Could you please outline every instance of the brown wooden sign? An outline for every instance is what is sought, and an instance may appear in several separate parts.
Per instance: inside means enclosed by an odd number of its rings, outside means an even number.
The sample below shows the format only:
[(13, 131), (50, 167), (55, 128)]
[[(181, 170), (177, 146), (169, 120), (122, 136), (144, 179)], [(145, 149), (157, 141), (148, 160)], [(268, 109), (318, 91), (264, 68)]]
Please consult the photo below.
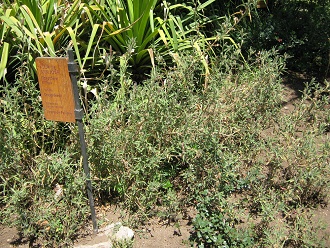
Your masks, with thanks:
[(43, 108), (44, 110), (44, 115), (47, 120), (59, 121), (68, 122), (75, 122), (75, 115), (74, 110), (75, 106), (74, 101), (74, 97), (71, 80), (69, 75), (68, 66), (68, 58), (60, 58), (40, 57), (36, 59), (37, 72), (41, 94)]

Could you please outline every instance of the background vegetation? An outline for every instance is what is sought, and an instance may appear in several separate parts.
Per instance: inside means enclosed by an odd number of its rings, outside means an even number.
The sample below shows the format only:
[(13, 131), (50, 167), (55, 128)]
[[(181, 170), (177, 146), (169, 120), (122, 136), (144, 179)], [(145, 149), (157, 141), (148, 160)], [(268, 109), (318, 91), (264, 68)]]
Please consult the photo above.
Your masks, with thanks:
[[(256, 9), (256, 1), (158, 1), (154, 0), (142, 1), (125, 0), (117, 1), (5, 0), (0, 5), (0, 141), (0, 203), (2, 224), (15, 226), (31, 243), (40, 242), (50, 247), (71, 245), (81, 227), (88, 219), (87, 204), (75, 125), (44, 120), (34, 61), (37, 56), (66, 56), (66, 51), (70, 46), (74, 49), (81, 74), (80, 85), (85, 111), (86, 135), (96, 199), (99, 205), (114, 201), (133, 213), (137, 224), (155, 215), (174, 223), (177, 215), (188, 216), (187, 209), (193, 206), (196, 210), (190, 242), (199, 247), (322, 247), (326, 238), (322, 233), (323, 224), (313, 222), (312, 210), (327, 205), (329, 184), (329, 83), (326, 79), (329, 71), (329, 1), (292, 0), (288, 1), (270, 1), (267, 9)], [(283, 79), (287, 69), (317, 77), (319, 81), (312, 80), (303, 85), (300, 99), (296, 100), (292, 111), (283, 114)]]

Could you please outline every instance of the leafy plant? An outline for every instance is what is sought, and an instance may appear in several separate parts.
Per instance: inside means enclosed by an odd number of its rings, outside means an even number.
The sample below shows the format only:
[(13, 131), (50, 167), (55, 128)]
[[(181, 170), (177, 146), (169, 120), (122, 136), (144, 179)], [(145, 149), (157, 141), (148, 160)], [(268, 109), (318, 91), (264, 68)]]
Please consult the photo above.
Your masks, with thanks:
[[(62, 12), (77, 10), (69, 15), (50, 18), (48, 27), (38, 21), (49, 12), (41, 8), (50, 2), (34, 5), (16, 0), (12, 6), (5, 2), (6, 10), (0, 10), (1, 24), (0, 30), (2, 58), (0, 69), (4, 80), (0, 86), (0, 140), (4, 141), (0, 148), (0, 196), (2, 221), (18, 227), (24, 236), (49, 246), (69, 246), (86, 219), (83, 180), (76, 152), (75, 129), (72, 125), (45, 121), (42, 116), (41, 103), (37, 84), (32, 78), (31, 58), (50, 52), (47, 39), (54, 45), (55, 56), (63, 54), (66, 46), (73, 45), (82, 74), (82, 85), (88, 90), (93, 80), (98, 80), (100, 90), (95, 101), (90, 102), (86, 125), (87, 140), (96, 198), (100, 203), (114, 198), (142, 221), (153, 215), (175, 223), (179, 214), (186, 216), (188, 208), (194, 208), (197, 214), (192, 217), (193, 231), (190, 240), (192, 245), (203, 247), (221, 246), (228, 247), (267, 247), (271, 246), (298, 247), (322, 247), (321, 226), (313, 222), (312, 212), (326, 203), (329, 192), (329, 83), (317, 84), (314, 80), (307, 84), (301, 98), (292, 101), (294, 109), (283, 109), (284, 102), (281, 75), (285, 70), (285, 56), (280, 56), (276, 50), (245, 50), (243, 59), (240, 48), (243, 37), (239, 31), (236, 37), (229, 36), (247, 19), (256, 18), (251, 11), (255, 3), (247, 1), (233, 16), (221, 18), (205, 17), (206, 9), (212, 9), (217, 17), (217, 7), (225, 4), (213, 1), (184, 3), (175, 0), (161, 4), (153, 2), (145, 12), (130, 5), (134, 1), (100, 1), (82, 2), (76, 1), (57, 6)], [(131, 66), (152, 66), (150, 78), (144, 77), (136, 85)], [(67, 24), (59, 27), (60, 33), (53, 32), (52, 19), (56, 23), (67, 19)], [(140, 35), (149, 41), (138, 45)], [(15, 74), (15, 81), (8, 75), (9, 71)], [(135, 30), (145, 30), (146, 37)], [(204, 33), (204, 24), (209, 32)], [(210, 26), (216, 29), (212, 34)]]
[(200, 196), (197, 196), (197, 208), (198, 213), (195, 218), (193, 224), (194, 227), (193, 234), (190, 238), (192, 245), (197, 245), (197, 247), (254, 247), (254, 240), (253, 235), (250, 231), (239, 232), (235, 225), (238, 225), (237, 220), (233, 210), (221, 193), (215, 194), (211, 194), (206, 190), (201, 192), (200, 191)]

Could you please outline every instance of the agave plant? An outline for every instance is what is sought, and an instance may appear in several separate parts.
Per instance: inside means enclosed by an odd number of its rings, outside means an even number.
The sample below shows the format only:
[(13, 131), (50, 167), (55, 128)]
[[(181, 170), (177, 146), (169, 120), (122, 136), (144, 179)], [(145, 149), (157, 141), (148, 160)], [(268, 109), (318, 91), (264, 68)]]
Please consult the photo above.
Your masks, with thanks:
[[(15, 52), (15, 44), (9, 42), (13, 37), (16, 42), (20, 41), (30, 45), (30, 62), (33, 66), (35, 56), (60, 56), (69, 45), (74, 46), (78, 63), (84, 76), (85, 72), (91, 73), (92, 66), (107, 66), (107, 55), (113, 51), (118, 55), (129, 53), (129, 62), (137, 74), (144, 73), (145, 68), (149, 68), (155, 65), (154, 56), (155, 51), (163, 57), (166, 61), (179, 63), (177, 52), (187, 49), (194, 50), (199, 55), (207, 76), (209, 72), (205, 51), (209, 47), (208, 43), (212, 40), (216, 41), (217, 37), (205, 37), (202, 31), (205, 24), (213, 20), (209, 17), (203, 16), (203, 10), (216, 0), (210, 0), (196, 4), (176, 4), (170, 5), (167, 1), (153, 0), (91, 0), (82, 2), (78, 0), (67, 2), (63, 0), (16, 0), (0, 14), (0, 22), (4, 25), (0, 26), (0, 40), (2, 56), (0, 67), (0, 80), (4, 75), (7, 67), (14, 60), (9, 56)], [(95, 74), (100, 74), (98, 69)]]
[[(91, 14), (92, 12), (93, 27), (92, 38), (97, 32), (97, 30), (101, 30), (102, 38), (95, 41), (93, 45), (103, 47), (107, 49), (110, 47), (119, 54), (124, 54), (129, 51), (133, 53), (130, 61), (132, 66), (139, 66), (147, 64), (150, 64), (150, 45), (158, 36), (159, 23), (154, 23), (154, 10), (157, 4), (158, 0), (119, 0), (115, 1), (111, 0), (104, 0), (98, 1), (94, 0), (92, 5), (88, 7)], [(133, 43), (135, 47), (131, 47)]]
[[(216, 39), (216, 37), (206, 38), (200, 30), (200, 27), (212, 19), (204, 17), (197, 20), (196, 16), (207, 6), (216, 0), (209, 0), (195, 7), (184, 4), (177, 4), (170, 6), (166, 1), (150, 0), (103, 0), (99, 1), (93, 0), (93, 5), (88, 5), (88, 14), (91, 18), (91, 23), (93, 27), (88, 46), (86, 50), (88, 55), (94, 46), (93, 56), (89, 57), (95, 59), (101, 56), (95, 56), (95, 51), (103, 49), (107, 51), (111, 49), (119, 54), (130, 53), (130, 63), (136, 73), (143, 73), (145, 68), (149, 68), (155, 64), (153, 55), (155, 50), (168, 61), (173, 61), (173, 54), (181, 50), (190, 49), (195, 49), (199, 53), (208, 41)], [(183, 17), (171, 13), (175, 11), (178, 13), (186, 13)], [(201, 53), (201, 58), (206, 66), (205, 60)], [(96, 40), (97, 33), (100, 37)]]

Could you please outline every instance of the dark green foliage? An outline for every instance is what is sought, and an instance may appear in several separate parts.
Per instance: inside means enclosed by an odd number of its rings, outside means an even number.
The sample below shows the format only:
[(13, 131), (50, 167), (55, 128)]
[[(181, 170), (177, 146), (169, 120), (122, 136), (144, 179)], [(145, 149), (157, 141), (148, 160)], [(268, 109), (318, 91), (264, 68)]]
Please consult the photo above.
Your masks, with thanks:
[(286, 53), (292, 57), (288, 61), (288, 67), (293, 70), (312, 72), (317, 76), (321, 78), (326, 77), (325, 72), (329, 64), (329, 58), (330, 44), (329, 39), (330, 33), (330, 4), (329, 0), (312, 1), (308, 0), (292, 0), (288, 1), (270, 1), (269, 9), (264, 9), (256, 12), (251, 22), (247, 21), (244, 26), (247, 34), (245, 47), (253, 47), (256, 49), (269, 49), (275, 46), (282, 54)]
[(191, 242), (199, 247), (254, 247), (254, 235), (251, 230), (240, 230), (235, 227), (239, 224), (239, 219), (234, 213), (236, 212), (232, 209), (232, 205), (228, 204), (226, 198), (220, 193), (211, 193), (206, 190), (199, 193), (201, 194), (196, 198), (197, 204), (197, 209), (198, 213), (194, 220), (194, 230), (193, 234), (190, 238)]

